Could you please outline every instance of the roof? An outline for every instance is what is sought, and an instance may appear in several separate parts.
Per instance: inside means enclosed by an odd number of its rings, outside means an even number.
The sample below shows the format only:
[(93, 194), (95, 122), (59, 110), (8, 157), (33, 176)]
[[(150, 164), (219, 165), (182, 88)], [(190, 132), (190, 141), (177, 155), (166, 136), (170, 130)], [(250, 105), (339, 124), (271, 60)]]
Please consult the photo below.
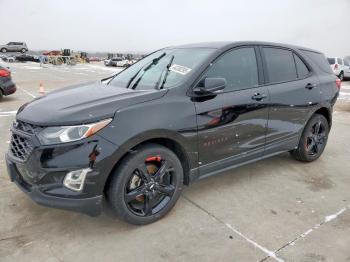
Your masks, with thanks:
[(289, 48), (294, 49), (300, 49), (314, 52), (321, 53), (318, 51), (313, 49), (287, 44), (270, 42), (258, 41), (220, 41), (216, 42), (208, 42), (196, 43), (181, 45), (176, 46), (172, 46), (172, 47), (181, 48), (207, 48), (224, 49), (232, 47), (239, 45), (263, 45), (276, 46)]

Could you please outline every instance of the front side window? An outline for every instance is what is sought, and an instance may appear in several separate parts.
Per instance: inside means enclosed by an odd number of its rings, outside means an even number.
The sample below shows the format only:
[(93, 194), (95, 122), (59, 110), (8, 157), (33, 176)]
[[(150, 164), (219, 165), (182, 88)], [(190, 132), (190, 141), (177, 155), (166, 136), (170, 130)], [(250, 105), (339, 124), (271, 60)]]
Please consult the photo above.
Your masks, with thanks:
[(114, 77), (109, 84), (118, 87), (126, 87), (136, 89), (146, 90), (158, 88), (170, 88), (180, 84), (186, 80), (203, 62), (207, 58), (213, 53), (214, 53), (216, 49), (208, 48), (175, 48), (171, 49), (164, 49), (153, 53), (124, 70)]
[(349, 66), (349, 61), (348, 60), (344, 60), (344, 64), (345, 66)]
[(283, 49), (275, 48), (263, 48), (265, 56), (269, 79), (270, 83), (274, 83), (290, 81), (297, 79), (297, 75), (296, 68), (294, 61), (293, 54), (291, 51)]
[(308, 68), (305, 64), (300, 58), (298, 55), (294, 54), (294, 57), (297, 70), (298, 78), (301, 79), (306, 78), (309, 74), (310, 72)]
[(342, 61), (342, 59), (341, 58), (337, 58), (337, 63), (341, 65), (343, 64)]
[(225, 78), (227, 83), (225, 91), (231, 91), (249, 88), (253, 87), (258, 86), (258, 71), (255, 53), (253, 46), (248, 48), (243, 48), (235, 49), (226, 53), (217, 59), (212, 65), (206, 73), (204, 77), (221, 78)]

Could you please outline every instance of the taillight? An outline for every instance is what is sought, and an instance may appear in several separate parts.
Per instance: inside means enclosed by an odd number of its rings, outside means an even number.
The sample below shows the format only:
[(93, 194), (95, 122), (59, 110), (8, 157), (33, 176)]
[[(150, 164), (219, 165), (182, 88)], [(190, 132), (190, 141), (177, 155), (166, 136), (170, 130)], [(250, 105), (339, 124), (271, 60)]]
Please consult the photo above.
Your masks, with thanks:
[(334, 69), (338, 69), (338, 64), (335, 64)]
[(6, 77), (10, 76), (10, 72), (4, 69), (0, 69), (0, 77)]
[(336, 85), (339, 90), (341, 87), (341, 81), (338, 77), (336, 80)]

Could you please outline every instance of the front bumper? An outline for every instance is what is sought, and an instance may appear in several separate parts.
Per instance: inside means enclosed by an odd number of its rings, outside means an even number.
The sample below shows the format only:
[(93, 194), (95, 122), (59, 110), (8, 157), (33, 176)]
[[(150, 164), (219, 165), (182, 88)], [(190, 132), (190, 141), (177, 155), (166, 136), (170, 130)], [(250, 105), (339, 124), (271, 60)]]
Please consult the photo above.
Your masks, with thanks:
[(41, 186), (35, 185), (31, 185), (27, 182), (24, 179), (17, 169), (16, 164), (9, 159), (8, 155), (6, 155), (6, 160), (8, 172), (11, 182), (13, 182), (25, 193), (35, 202), (39, 204), (44, 206), (63, 209), (83, 213), (92, 216), (98, 216), (102, 211), (102, 195), (93, 197), (83, 198), (76, 198), (78, 199), (60, 197), (46, 194), (40, 190)]
[[(41, 146), (35, 135), (26, 134), (21, 131), (11, 128), (13, 134), (10, 143), (10, 148), (6, 156), (6, 161), (9, 175), (11, 180), (36, 203), (46, 206), (84, 213), (92, 216), (96, 216), (100, 214), (102, 210), (102, 203), (105, 183), (115, 163), (111, 160), (111, 156), (116, 149), (115, 145), (101, 137), (97, 135), (84, 140), (70, 143), (48, 146)], [(83, 189), (79, 192), (68, 189), (63, 184), (66, 174), (72, 171), (83, 169), (88, 167), (92, 170), (87, 175), (85, 180)], [(26, 147), (27, 157), (20, 159), (18, 155), (14, 154), (13, 147), (13, 139), (26, 139), (27, 143), (21, 146), (16, 144), (17, 149)], [(29, 141), (31, 149), (27, 149)]]

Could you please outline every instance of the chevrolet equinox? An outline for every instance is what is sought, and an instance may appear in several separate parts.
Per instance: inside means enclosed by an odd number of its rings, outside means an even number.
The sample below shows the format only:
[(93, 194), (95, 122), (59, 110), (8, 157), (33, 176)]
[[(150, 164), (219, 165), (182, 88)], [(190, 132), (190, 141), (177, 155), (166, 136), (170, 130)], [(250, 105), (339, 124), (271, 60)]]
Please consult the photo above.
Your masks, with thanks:
[(196, 180), (223, 172), (238, 166), (286, 152), (299, 161), (309, 162), (318, 159), (325, 148), (332, 121), (332, 110), (339, 93), (340, 81), (333, 73), (324, 54), (307, 48), (261, 42), (213, 42), (187, 45), (165, 48), (152, 53), (133, 65), (108, 79), (59, 89), (23, 105), (19, 110), (11, 129), (12, 135), (6, 159), (10, 179), (36, 202), (42, 205), (76, 211), (95, 216), (101, 213), (106, 202), (118, 218), (133, 224), (146, 224), (158, 220), (171, 210), (180, 196), (183, 186)]

